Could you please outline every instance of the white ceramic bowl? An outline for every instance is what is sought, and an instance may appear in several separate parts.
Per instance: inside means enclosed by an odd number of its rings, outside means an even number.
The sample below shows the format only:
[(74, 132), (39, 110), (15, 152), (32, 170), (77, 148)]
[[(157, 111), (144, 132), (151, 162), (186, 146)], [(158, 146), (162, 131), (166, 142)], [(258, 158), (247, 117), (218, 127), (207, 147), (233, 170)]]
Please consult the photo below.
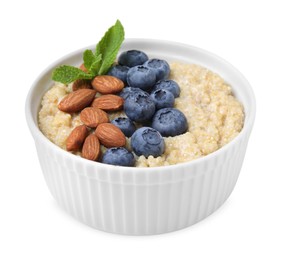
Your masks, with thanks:
[[(133, 235), (145, 235), (158, 234), (173, 231), (187, 227), (203, 219), (212, 213), (225, 202), (231, 193), (236, 183), (243, 161), (248, 141), (255, 117), (255, 98), (249, 83), (234, 67), (222, 59), (204, 50), (178, 43), (157, 40), (139, 39), (126, 39), (120, 51), (131, 49), (139, 49), (144, 51), (151, 57), (163, 58), (169, 61), (174, 60), (199, 64), (219, 74), (232, 86), (234, 94), (243, 104), (245, 111), (245, 124), (240, 134), (232, 141), (217, 151), (199, 159), (190, 162), (169, 166), (150, 168), (135, 168), (121, 167), (92, 162), (76, 156), (61, 149), (47, 139), (38, 128), (37, 117), (42, 96), (52, 86), (51, 73), (54, 68), (62, 64), (79, 65), (82, 60), (83, 48), (60, 59), (46, 69), (36, 80), (31, 88), (26, 101), (26, 119), (31, 132), (34, 138), (42, 170), (49, 189), (56, 200), (67, 212), (82, 222), (99, 230), (115, 233)], [(88, 49), (95, 49), (91, 45)]]

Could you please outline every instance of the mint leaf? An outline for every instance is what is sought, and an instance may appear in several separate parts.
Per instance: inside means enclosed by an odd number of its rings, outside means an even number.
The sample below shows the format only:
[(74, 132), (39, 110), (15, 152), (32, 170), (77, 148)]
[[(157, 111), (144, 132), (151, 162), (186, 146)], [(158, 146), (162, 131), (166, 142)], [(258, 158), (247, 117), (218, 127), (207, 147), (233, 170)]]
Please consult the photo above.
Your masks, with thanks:
[(93, 62), (94, 62), (95, 56), (91, 50), (85, 50), (83, 54), (83, 59), (85, 68), (90, 72), (90, 69)]
[(58, 67), (53, 71), (52, 75), (52, 79), (55, 81), (60, 82), (66, 84), (68, 84), (78, 79), (92, 79), (93, 77), (93, 75), (84, 72), (78, 68), (66, 65), (63, 65)]
[(97, 45), (95, 51), (88, 50), (84, 51), (83, 56), (84, 67), (88, 70), (88, 73), (85, 72), (76, 67), (65, 65), (58, 67), (53, 71), (52, 75), (52, 79), (61, 83), (68, 84), (78, 79), (91, 79), (95, 76), (105, 74), (114, 62), (116, 58), (117, 54), (124, 39), (124, 29), (122, 25), (118, 19), (115, 24), (111, 27), (108, 30)]
[(110, 27), (103, 37), (97, 45), (96, 47), (95, 54), (96, 58), (100, 53), (102, 55), (102, 59), (100, 68), (98, 72), (99, 75), (105, 74), (113, 63), (116, 58), (117, 54), (124, 39), (124, 29), (122, 25), (119, 20), (117, 20), (114, 26)]
[(102, 59), (102, 55), (100, 53), (98, 56), (94, 58), (93, 63), (91, 65), (90, 70), (94, 75), (98, 75), (98, 73), (100, 69)]

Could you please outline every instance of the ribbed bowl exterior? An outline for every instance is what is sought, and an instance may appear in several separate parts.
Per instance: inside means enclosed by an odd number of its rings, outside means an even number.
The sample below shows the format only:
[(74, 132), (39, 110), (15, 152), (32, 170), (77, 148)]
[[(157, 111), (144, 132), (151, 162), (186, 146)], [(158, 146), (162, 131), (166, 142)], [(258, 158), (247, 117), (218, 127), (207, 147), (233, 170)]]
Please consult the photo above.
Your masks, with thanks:
[[(148, 235), (159, 234), (173, 231), (187, 227), (203, 219), (212, 213), (225, 202), (231, 193), (237, 181), (244, 157), (254, 118), (255, 101), (250, 88), (250, 94), (242, 94), (241, 98), (245, 108), (246, 122), (243, 131), (229, 144), (218, 151), (203, 158), (187, 163), (164, 167), (146, 168), (134, 168), (118, 167), (89, 161), (78, 157), (64, 151), (54, 145), (43, 136), (37, 127), (37, 113), (40, 100), (35, 90), (37, 87), (42, 95), (48, 87), (42, 88), (38, 85), (45, 84), (49, 75), (47, 73), (40, 76), (28, 96), (26, 106), (26, 113), (28, 124), (34, 137), (38, 155), (44, 176), (50, 192), (63, 209), (82, 222), (99, 230), (114, 233), (129, 235)], [(171, 43), (157, 41), (157, 44), (161, 43), (166, 50)], [(129, 40), (127, 45), (130, 50), (136, 40)], [(148, 47), (151, 43), (145, 40), (144, 44)]]
[(53, 196), (67, 212), (84, 223), (97, 229), (109, 232), (130, 235), (148, 235), (169, 232), (187, 227), (205, 218), (221, 206), (231, 193), (236, 183), (242, 164), (247, 143), (247, 137), (240, 142), (217, 157), (212, 158), (208, 163), (202, 162), (190, 168), (188, 164), (182, 164), (180, 168), (173, 167), (168, 169), (160, 168), (157, 173), (138, 172), (136, 168), (126, 175), (124, 167), (100, 168), (86, 167), (85, 163), (78, 163), (65, 157), (43, 145), (40, 141), (36, 143), (38, 154), (46, 182)]

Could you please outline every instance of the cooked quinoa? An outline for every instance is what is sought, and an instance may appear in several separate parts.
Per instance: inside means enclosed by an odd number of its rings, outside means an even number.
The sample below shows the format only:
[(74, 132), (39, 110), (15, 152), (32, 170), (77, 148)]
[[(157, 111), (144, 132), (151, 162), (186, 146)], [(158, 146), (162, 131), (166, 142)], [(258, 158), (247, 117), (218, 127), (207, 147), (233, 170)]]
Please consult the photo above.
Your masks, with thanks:
[[(180, 96), (175, 99), (175, 107), (184, 113), (188, 121), (189, 127), (188, 132), (174, 137), (165, 137), (165, 151), (162, 156), (155, 158), (152, 156), (145, 158), (144, 156), (136, 157), (136, 167), (150, 167), (170, 165), (193, 160), (206, 155), (215, 151), (232, 140), (242, 130), (244, 119), (243, 105), (233, 96), (231, 88), (219, 75), (203, 67), (193, 64), (186, 64), (175, 62), (170, 64), (171, 70), (170, 79), (174, 80), (179, 84), (181, 91)], [(77, 126), (82, 124), (78, 114), (70, 114), (60, 111), (57, 106), (60, 100), (71, 91), (71, 85), (65, 85), (60, 83), (56, 83), (46, 93), (43, 97), (39, 114), (39, 126), (44, 135), (61, 148), (65, 149), (65, 142), (71, 131)], [(123, 114), (122, 112), (110, 114), (110, 119)], [(127, 140), (127, 147), (129, 147), (129, 140)], [(105, 151), (104, 146), (101, 151)]]

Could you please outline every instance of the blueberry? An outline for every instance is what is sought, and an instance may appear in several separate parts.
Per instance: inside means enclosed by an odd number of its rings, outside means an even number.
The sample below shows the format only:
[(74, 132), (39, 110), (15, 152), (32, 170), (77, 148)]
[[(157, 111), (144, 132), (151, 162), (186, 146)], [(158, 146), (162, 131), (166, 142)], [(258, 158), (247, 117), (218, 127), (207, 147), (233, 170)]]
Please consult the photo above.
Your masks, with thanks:
[(126, 137), (131, 137), (134, 132), (135, 132), (136, 128), (134, 124), (129, 118), (125, 117), (119, 117), (114, 119), (110, 122), (113, 124), (119, 128), (120, 128), (122, 132), (123, 132)]
[(127, 74), (127, 82), (130, 87), (136, 87), (146, 91), (153, 87), (153, 86), (156, 82), (156, 74), (153, 70), (142, 65), (140, 65), (130, 68)]
[(170, 67), (168, 63), (164, 60), (158, 59), (150, 59), (144, 63), (145, 66), (153, 70), (156, 74), (156, 81), (163, 80), (161, 79), (166, 79), (169, 77), (170, 71)]
[(134, 94), (136, 92), (145, 93), (147, 93), (139, 88), (130, 87), (126, 87), (124, 88), (123, 88), (121, 92), (120, 91), (119, 96), (123, 98), (124, 100), (128, 98), (129, 96)]
[(165, 89), (171, 92), (174, 96), (176, 99), (180, 94), (180, 88), (178, 84), (175, 81), (171, 80), (159, 80), (154, 86), (154, 90), (161, 89)]
[(129, 118), (133, 121), (141, 123), (145, 122), (152, 118), (152, 117), (155, 112), (155, 104), (150, 97), (148, 93), (146, 93), (136, 92), (125, 99), (124, 106), (124, 111), (128, 117)]
[(135, 162), (135, 159), (133, 154), (125, 148), (123, 147), (113, 147), (108, 149), (107, 149), (103, 156), (102, 161), (102, 163), (114, 165), (125, 166), (134, 166)]
[(158, 110), (153, 117), (151, 126), (160, 132), (162, 136), (168, 137), (169, 136), (174, 136), (182, 134), (186, 132), (188, 128), (188, 125), (187, 120), (185, 116), (182, 112), (177, 109), (173, 108), (165, 108)]
[(163, 89), (160, 89), (153, 91), (150, 96), (154, 102), (157, 110), (163, 108), (169, 107), (173, 107), (175, 99), (173, 95), (170, 91)]
[(148, 60), (148, 56), (143, 52), (138, 50), (130, 50), (121, 53), (118, 59), (118, 63), (121, 65), (124, 65), (129, 67), (133, 67), (139, 65), (141, 65)]
[(165, 145), (164, 140), (161, 135), (158, 131), (152, 128), (148, 127), (142, 127), (135, 131), (131, 138), (131, 146), (136, 155), (141, 156), (139, 155), (144, 155), (146, 158), (151, 155), (155, 157), (157, 157), (163, 154), (165, 149)]
[(129, 71), (129, 67), (120, 65), (115, 65), (111, 67), (107, 73), (107, 74), (118, 78), (124, 82), (126, 85), (127, 83), (127, 72)]

